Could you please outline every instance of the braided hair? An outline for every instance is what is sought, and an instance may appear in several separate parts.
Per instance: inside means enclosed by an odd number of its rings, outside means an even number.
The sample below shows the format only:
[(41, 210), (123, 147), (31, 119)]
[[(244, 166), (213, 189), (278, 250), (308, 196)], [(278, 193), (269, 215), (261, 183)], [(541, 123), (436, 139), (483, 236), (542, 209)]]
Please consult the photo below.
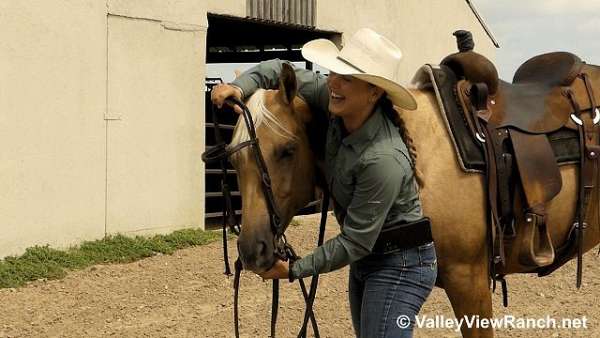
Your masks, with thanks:
[(422, 188), (424, 185), (424, 181), (421, 173), (416, 167), (417, 160), (418, 154), (412, 138), (407, 130), (405, 122), (400, 115), (394, 108), (393, 104), (387, 96), (384, 95), (379, 99), (378, 104), (382, 109), (385, 114), (394, 124), (398, 129), (401, 137), (407, 147), (412, 164), (412, 167), (414, 171), (414, 175), (418, 186)]

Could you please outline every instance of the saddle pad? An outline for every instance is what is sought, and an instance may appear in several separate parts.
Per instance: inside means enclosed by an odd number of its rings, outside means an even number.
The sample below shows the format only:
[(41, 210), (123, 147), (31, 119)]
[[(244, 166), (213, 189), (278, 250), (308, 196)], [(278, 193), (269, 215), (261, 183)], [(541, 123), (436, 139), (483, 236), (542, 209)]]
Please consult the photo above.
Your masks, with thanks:
[[(483, 148), (471, 135), (461, 107), (457, 104), (456, 87), (458, 79), (448, 66), (425, 64), (417, 73), (412, 81), (421, 89), (433, 88), (442, 117), (446, 123), (460, 166), (466, 172), (473, 172), (484, 173), (486, 169)], [(578, 163), (580, 155), (577, 131), (564, 128), (547, 135), (558, 163), (563, 165), (567, 164)]]

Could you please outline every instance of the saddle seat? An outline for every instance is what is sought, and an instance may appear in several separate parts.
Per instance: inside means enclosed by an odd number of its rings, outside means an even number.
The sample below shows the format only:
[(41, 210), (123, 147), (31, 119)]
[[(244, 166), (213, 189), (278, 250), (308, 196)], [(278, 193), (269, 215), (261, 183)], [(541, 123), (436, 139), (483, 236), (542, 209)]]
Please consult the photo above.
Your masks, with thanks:
[[(514, 127), (524, 132), (534, 134), (547, 134), (566, 126), (575, 130), (575, 124), (567, 124), (572, 111), (572, 107), (564, 94), (565, 87), (573, 85), (577, 77), (582, 71), (584, 64), (578, 56), (565, 52), (555, 52), (540, 55), (532, 58), (519, 67), (515, 74), (512, 84), (500, 80), (497, 95), (492, 97), (492, 108), (493, 114), (488, 122), (498, 127)], [(585, 102), (584, 98), (578, 102)], [(581, 89), (574, 92), (581, 92)]]
[(571, 53), (565, 52), (554, 52), (536, 56), (528, 60), (518, 68), (513, 78), (513, 83), (536, 83), (543, 84), (549, 87), (558, 86), (569, 86), (581, 72), (583, 63), (579, 57)]

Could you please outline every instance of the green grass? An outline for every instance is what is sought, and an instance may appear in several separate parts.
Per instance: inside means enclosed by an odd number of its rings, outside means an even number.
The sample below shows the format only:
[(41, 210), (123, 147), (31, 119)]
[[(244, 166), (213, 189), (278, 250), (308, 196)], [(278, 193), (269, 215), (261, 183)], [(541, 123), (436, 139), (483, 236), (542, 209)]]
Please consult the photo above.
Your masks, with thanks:
[(293, 218), (290, 222), (290, 226), (300, 226), (301, 224), (299, 220), (295, 218)]
[(81, 269), (95, 264), (108, 263), (125, 263), (156, 255), (157, 253), (166, 254), (172, 254), (175, 250), (209, 243), (220, 238), (220, 232), (209, 232), (193, 229), (187, 229), (173, 232), (167, 235), (158, 235), (151, 237), (128, 237), (121, 235), (116, 235), (100, 240), (84, 242), (78, 247), (74, 247), (64, 251), (53, 249), (47, 246), (37, 246), (28, 248), (23, 255), (16, 257), (9, 256), (0, 261), (0, 288), (20, 287), (29, 281), (41, 279), (58, 279), (64, 277), (69, 270)]

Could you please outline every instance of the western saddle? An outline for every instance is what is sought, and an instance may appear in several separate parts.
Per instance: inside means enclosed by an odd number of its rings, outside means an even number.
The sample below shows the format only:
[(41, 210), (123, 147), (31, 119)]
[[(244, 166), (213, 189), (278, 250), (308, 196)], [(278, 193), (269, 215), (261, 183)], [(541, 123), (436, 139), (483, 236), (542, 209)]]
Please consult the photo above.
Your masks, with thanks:
[[(600, 67), (585, 64), (578, 56), (564, 52), (549, 53), (534, 57), (519, 67), (511, 83), (499, 80), (497, 70), (487, 58), (473, 51), (474, 44), (470, 32), (458, 30), (455, 34), (458, 41), (459, 52), (448, 56), (440, 63), (451, 69), (459, 80), (456, 86), (456, 98), (464, 113), (464, 117), (472, 136), (477, 139), (485, 154), (488, 199), (491, 215), (491, 229), (492, 267), (505, 262), (505, 243), (516, 239), (515, 195), (520, 194), (525, 221), (518, 245), (519, 263), (542, 275), (549, 274), (577, 254), (578, 260), (577, 286), (581, 284), (581, 260), (585, 222), (592, 191), (598, 187), (598, 155), (600, 151), (600, 109), (597, 104), (600, 100)], [(554, 250), (548, 229), (546, 205), (562, 190), (561, 174), (547, 135), (563, 128), (575, 130), (579, 134), (580, 161), (579, 190), (577, 210), (570, 237), (571, 245)]]

